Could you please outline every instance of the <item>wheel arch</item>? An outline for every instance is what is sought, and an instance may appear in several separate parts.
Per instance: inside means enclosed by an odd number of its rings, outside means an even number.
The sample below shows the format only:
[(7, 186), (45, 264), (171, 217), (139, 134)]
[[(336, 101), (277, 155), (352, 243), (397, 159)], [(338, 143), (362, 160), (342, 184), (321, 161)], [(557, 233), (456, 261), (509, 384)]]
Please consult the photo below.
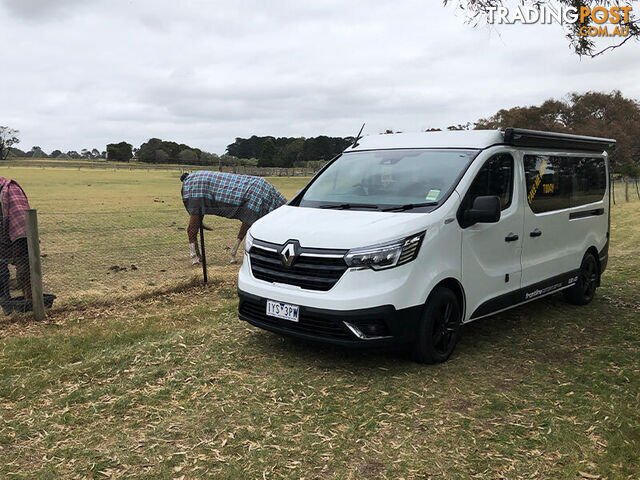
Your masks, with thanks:
[(461, 283), (456, 279), (452, 277), (448, 277), (440, 281), (436, 284), (432, 290), (432, 292), (439, 287), (444, 287), (450, 289), (455, 294), (460, 306), (461, 310), (461, 320), (463, 323), (465, 318), (466, 312), (466, 299), (464, 289)]

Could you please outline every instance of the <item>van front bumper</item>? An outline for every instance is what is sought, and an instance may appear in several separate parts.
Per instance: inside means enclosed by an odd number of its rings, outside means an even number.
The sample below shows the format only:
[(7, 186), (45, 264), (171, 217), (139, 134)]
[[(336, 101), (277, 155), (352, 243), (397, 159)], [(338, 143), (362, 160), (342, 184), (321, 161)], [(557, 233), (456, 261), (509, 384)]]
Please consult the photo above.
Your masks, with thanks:
[(391, 305), (386, 305), (363, 309), (351, 310), (336, 310), (322, 309), (300, 305), (299, 322), (294, 322), (266, 315), (266, 299), (238, 289), (239, 301), (239, 318), (259, 328), (280, 334), (308, 340), (350, 347), (385, 346), (410, 343), (415, 338), (422, 311), (422, 305), (403, 309), (397, 309)]

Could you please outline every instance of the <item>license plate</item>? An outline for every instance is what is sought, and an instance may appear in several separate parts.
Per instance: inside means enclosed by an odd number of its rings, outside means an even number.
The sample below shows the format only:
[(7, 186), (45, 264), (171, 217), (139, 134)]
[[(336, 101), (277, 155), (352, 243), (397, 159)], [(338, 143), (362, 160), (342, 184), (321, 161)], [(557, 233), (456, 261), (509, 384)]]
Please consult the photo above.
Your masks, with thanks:
[(299, 306), (285, 303), (267, 300), (266, 309), (266, 315), (295, 322), (299, 322)]

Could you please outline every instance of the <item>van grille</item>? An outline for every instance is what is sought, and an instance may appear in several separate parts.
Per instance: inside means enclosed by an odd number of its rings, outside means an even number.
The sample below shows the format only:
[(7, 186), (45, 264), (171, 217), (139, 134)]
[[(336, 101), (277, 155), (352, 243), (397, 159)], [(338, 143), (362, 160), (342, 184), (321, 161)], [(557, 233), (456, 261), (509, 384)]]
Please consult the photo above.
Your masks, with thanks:
[(347, 250), (326, 250), (301, 248), (299, 254), (289, 267), (284, 264), (279, 253), (283, 246), (259, 241), (255, 241), (249, 253), (252, 273), (255, 278), (273, 283), (280, 283), (298, 286), (304, 289), (320, 291), (328, 291), (334, 286), (348, 268), (343, 257)]

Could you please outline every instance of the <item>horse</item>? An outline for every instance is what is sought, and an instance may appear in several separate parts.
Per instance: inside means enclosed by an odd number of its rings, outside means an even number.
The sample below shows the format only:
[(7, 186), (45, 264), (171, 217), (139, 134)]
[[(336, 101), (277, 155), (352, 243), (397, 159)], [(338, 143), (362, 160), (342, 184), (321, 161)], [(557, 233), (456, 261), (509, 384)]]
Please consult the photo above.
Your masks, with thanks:
[(197, 243), (197, 235), (201, 225), (206, 230), (212, 229), (201, 223), (205, 215), (213, 215), (240, 220), (242, 223), (237, 235), (237, 240), (231, 251), (230, 263), (237, 263), (236, 255), (240, 245), (251, 225), (256, 221), (287, 202), (286, 198), (272, 185), (261, 177), (203, 170), (199, 170), (189, 174), (185, 173), (180, 177), (182, 182), (181, 196), (185, 207), (190, 216), (187, 231), (188, 238), (190, 245), (190, 255), (193, 265), (197, 265), (202, 258)]

